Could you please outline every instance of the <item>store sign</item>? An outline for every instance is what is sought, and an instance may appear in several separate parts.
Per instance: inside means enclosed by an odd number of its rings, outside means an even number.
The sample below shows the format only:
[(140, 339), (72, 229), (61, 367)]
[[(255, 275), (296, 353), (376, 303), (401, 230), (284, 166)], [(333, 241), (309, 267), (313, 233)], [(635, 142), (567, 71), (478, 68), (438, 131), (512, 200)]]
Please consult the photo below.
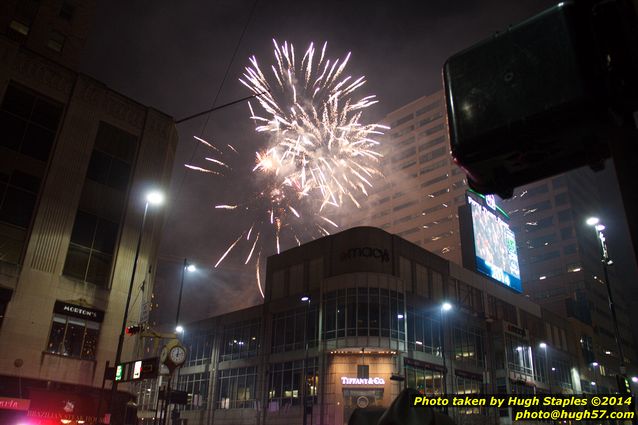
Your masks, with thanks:
[(390, 257), (388, 249), (384, 249), (369, 247), (360, 247), (358, 248), (352, 248), (347, 250), (342, 253), (341, 257), (341, 261), (343, 261), (358, 258), (369, 258), (378, 259), (381, 263), (390, 262)]
[(34, 388), (30, 390), (31, 399), (27, 414), (28, 418), (40, 421), (53, 421), (57, 423), (62, 423), (62, 421), (77, 422), (83, 421), (87, 425), (97, 424), (98, 420), (96, 416), (98, 401), (97, 395), (79, 393), (52, 391), (48, 391), (44, 389), (36, 389)]
[(345, 377), (341, 377), (341, 381), (342, 385), (385, 385), (385, 380), (379, 377), (369, 378), (359, 378)]
[(0, 397), (0, 410), (17, 410), (24, 411), (28, 410), (30, 401), (29, 399), (12, 398)]
[(54, 312), (60, 314), (79, 318), (96, 322), (102, 322), (104, 318), (104, 313), (103, 311), (59, 301), (56, 301), (54, 308)]

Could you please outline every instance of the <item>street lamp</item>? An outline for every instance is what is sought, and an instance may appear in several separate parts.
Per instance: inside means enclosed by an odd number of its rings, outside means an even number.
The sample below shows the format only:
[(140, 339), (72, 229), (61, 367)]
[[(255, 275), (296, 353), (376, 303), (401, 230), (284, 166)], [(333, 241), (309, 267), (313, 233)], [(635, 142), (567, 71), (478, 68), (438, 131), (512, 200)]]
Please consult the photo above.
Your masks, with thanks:
[[(303, 366), (303, 395), (302, 399), (303, 407), (302, 405), (303, 419), (303, 425), (307, 425), (307, 418), (308, 414), (307, 407), (309, 398), (308, 393), (308, 378), (307, 374), (308, 370), (308, 352), (309, 348), (308, 333), (308, 316), (311, 300), (311, 298), (307, 295), (303, 295), (300, 300), (306, 304), (304, 326), (305, 352), (305, 356)], [(314, 370), (312, 375), (314, 376)]]
[[(121, 327), (121, 331), (119, 336), (114, 365), (116, 368), (120, 364), (127, 321), (130, 304), (135, 278), (140, 251), (145, 225), (149, 205), (157, 206), (162, 204), (164, 201), (164, 195), (158, 191), (150, 191), (145, 198), (145, 205), (139, 232), (134, 259), (132, 272), (127, 295), (122, 323)], [(114, 380), (113, 379), (111, 389), (111, 404), (110, 408), (112, 413), (114, 408), (118, 381)]]
[[(188, 262), (187, 258), (184, 258), (181, 273), (180, 286), (175, 319), (175, 332), (183, 336), (184, 328), (179, 324), (181, 308), (181, 303), (186, 272), (192, 273), (197, 270), (196, 266)], [(167, 384), (166, 408), (164, 416), (166, 424), (170, 404), (171, 384), (172, 377), (170, 375)], [(181, 368), (177, 368), (177, 375), (175, 385), (178, 390), (179, 388), (179, 381)], [(175, 424), (178, 421), (177, 417), (178, 413), (177, 406), (174, 406), (174, 411), (173, 415)]]
[[(447, 372), (445, 342), (444, 314), (450, 311), (453, 307), (451, 303), (447, 302), (443, 302), (441, 305), (439, 310), (440, 314), (441, 338), (441, 351), (443, 363), (443, 392), (447, 397)], [(447, 405), (444, 409), (447, 414)]]
[(550, 395), (552, 392), (552, 376), (551, 372), (555, 369), (553, 367), (551, 371), (550, 369), (550, 363), (548, 350), (548, 346), (545, 342), (541, 342), (539, 345), (540, 348), (544, 350), (545, 356), (546, 371), (547, 371), (549, 389)]
[(614, 333), (620, 359), (619, 370), (620, 374), (624, 376), (626, 373), (625, 361), (618, 324), (608, 272), (608, 266), (613, 264), (613, 262), (609, 257), (605, 237), (603, 231), (605, 227), (597, 217), (591, 217), (586, 220), (586, 223), (590, 226), (594, 226), (598, 240), (599, 240), (601, 253), (601, 261), (603, 265), (605, 284), (607, 291), (609, 308), (612, 316), (612, 320), (614, 328)]

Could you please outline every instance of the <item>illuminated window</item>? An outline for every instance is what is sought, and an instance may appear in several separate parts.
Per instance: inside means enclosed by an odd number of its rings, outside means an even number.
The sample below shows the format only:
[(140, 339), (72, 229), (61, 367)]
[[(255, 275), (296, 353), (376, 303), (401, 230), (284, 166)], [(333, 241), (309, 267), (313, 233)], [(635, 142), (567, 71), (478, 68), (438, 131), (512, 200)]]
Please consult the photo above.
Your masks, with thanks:
[(220, 350), (220, 360), (224, 361), (250, 357), (256, 356), (259, 348), (259, 339), (260, 319), (253, 319), (226, 326), (223, 333)]
[(218, 393), (217, 400), (218, 408), (223, 409), (248, 408), (255, 408), (256, 402), (256, 367), (251, 367), (220, 370), (218, 380)]
[(208, 399), (208, 389), (210, 377), (210, 372), (203, 372), (205, 373), (183, 374), (179, 376), (179, 381), (177, 385), (178, 390), (187, 392), (188, 396), (186, 405), (177, 405), (179, 410), (201, 410), (206, 408)]
[(91, 360), (95, 359), (100, 326), (100, 323), (79, 318), (58, 314), (54, 314), (47, 349), (48, 352), (65, 356)]
[(420, 393), (429, 396), (440, 395), (443, 391), (443, 373), (439, 370), (434, 370), (423, 367), (414, 366), (406, 364), (405, 366), (406, 380), (407, 387), (416, 389)]
[(30, 30), (29, 25), (22, 22), (16, 20), (12, 20), (9, 25), (9, 35), (13, 35), (13, 39), (22, 39), (28, 35)]
[(283, 408), (287, 405), (300, 405), (304, 390), (303, 386), (305, 380), (306, 386), (305, 390), (307, 395), (313, 397), (313, 402), (317, 404), (318, 376), (318, 358), (309, 358), (305, 376), (304, 371), (303, 360), (299, 360), (282, 363), (270, 364), (270, 378), (268, 382), (268, 407), (269, 411), (277, 411)]
[(48, 48), (58, 53), (62, 52), (64, 45), (66, 37), (62, 34), (56, 31), (52, 31), (49, 39), (46, 44)]

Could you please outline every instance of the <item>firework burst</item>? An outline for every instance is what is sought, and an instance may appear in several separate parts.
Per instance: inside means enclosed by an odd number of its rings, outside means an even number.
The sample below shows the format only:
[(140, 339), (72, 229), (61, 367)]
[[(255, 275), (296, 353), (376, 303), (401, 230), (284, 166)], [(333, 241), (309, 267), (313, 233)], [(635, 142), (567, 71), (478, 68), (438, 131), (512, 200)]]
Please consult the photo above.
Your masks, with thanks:
[[(248, 225), (231, 243), (215, 263), (216, 268), (240, 245), (244, 245), (244, 264), (254, 261), (259, 291), (263, 297), (260, 274), (261, 260), (270, 250), (265, 249), (265, 244), (274, 243), (274, 250), (278, 253), (289, 242), (300, 245), (301, 241), (331, 234), (329, 228), (337, 229), (339, 225), (326, 216), (330, 209), (341, 207), (349, 198), (358, 208), (357, 198), (366, 197), (374, 178), (382, 176), (377, 167), (381, 154), (376, 150), (379, 143), (375, 139), (386, 127), (375, 124), (364, 124), (360, 121), (364, 110), (377, 102), (374, 96), (367, 96), (355, 101), (352, 97), (365, 82), (364, 76), (355, 79), (344, 74), (350, 55), (336, 60), (326, 59), (326, 43), (318, 53), (312, 43), (304, 53), (300, 62), (296, 62), (294, 46), (286, 42), (281, 46), (273, 39), (275, 59), (267, 78), (253, 55), (240, 81), (255, 94), (260, 110), (259, 115), (249, 102), (250, 116), (258, 133), (268, 135), (267, 147), (255, 153), (255, 164), (250, 171), (257, 190), (245, 190), (238, 199), (213, 206), (217, 209), (245, 215), (240, 218)], [(204, 166), (187, 164), (188, 168), (200, 172), (232, 178), (234, 171), (245, 176), (245, 170), (234, 170), (225, 159), (242, 151), (230, 145), (220, 147), (196, 137), (208, 150)]]
[(279, 175), (283, 183), (297, 188), (302, 195), (321, 198), (320, 211), (328, 204), (339, 208), (347, 198), (359, 207), (357, 199), (361, 193), (365, 196), (373, 178), (380, 176), (378, 162), (381, 155), (377, 150), (378, 143), (374, 138), (382, 134), (381, 130), (388, 128), (377, 124), (361, 124), (363, 110), (377, 102), (372, 94), (355, 101), (352, 97), (357, 89), (365, 84), (364, 76), (354, 79), (344, 72), (350, 57), (350, 52), (345, 58), (333, 60), (326, 58), (326, 42), (318, 54), (312, 42), (304, 54), (300, 62), (296, 62), (294, 46), (286, 42), (280, 45), (273, 39), (276, 63), (271, 66), (271, 79), (261, 70), (255, 57), (250, 58), (251, 66), (247, 67), (240, 81), (256, 95), (262, 111), (258, 114), (250, 103), (251, 119), (256, 123), (256, 131), (270, 135), (269, 148), (257, 154), (256, 170)]

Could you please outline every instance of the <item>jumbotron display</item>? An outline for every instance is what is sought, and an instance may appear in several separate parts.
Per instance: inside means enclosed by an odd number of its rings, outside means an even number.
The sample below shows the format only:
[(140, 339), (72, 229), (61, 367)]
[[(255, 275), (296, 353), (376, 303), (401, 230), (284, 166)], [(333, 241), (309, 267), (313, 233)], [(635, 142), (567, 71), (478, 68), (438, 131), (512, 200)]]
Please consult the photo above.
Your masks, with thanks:
[(472, 223), (474, 239), (476, 270), (492, 278), (518, 292), (522, 292), (520, 272), (514, 232), (510, 228), (507, 222), (502, 219), (496, 212), (496, 206), (492, 197), (486, 197), (485, 203), (481, 203), (468, 193), (467, 201), (471, 208)]

